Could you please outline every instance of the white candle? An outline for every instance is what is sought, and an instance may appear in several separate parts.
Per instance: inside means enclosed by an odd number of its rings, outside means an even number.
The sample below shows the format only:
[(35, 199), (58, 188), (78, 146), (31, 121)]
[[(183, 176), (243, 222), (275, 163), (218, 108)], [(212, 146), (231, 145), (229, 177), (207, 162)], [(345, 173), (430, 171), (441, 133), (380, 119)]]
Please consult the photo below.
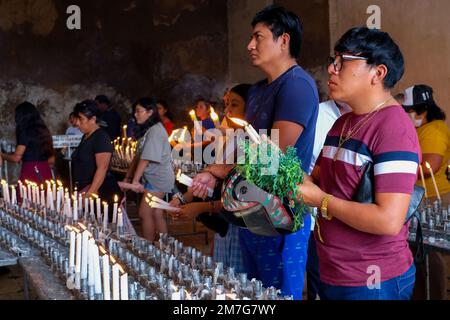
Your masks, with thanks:
[(434, 175), (431, 165), (427, 162), (425, 162), (425, 164), (431, 175), (432, 180), (435, 190), (438, 199), (441, 203), (441, 198), (439, 192)]
[(177, 212), (181, 210), (178, 208), (173, 207), (169, 206), (166, 206), (162, 204), (151, 201), (146, 202), (148, 203), (151, 208), (154, 208), (161, 209), (173, 212)]
[(121, 300), (128, 300), (128, 274), (124, 272), (120, 277), (120, 287), (121, 291), (120, 296)]
[(116, 195), (115, 194), (114, 199), (113, 214), (113, 218), (112, 222), (113, 224), (117, 223), (117, 218), (118, 202), (118, 196)]
[(53, 200), (56, 199), (57, 195), (56, 197), (56, 183), (53, 181), (51, 182), (52, 186), (52, 194)]
[(102, 250), (102, 247), (100, 247), (100, 251), (102, 251), (103, 255), (102, 255), (103, 283), (103, 288), (104, 300), (111, 300), (110, 285), (110, 273), (109, 256), (106, 252), (106, 250)]
[(13, 205), (17, 204), (17, 201), (16, 190), (14, 186), (11, 186), (11, 204)]
[(97, 212), (97, 220), (100, 224), (101, 222), (101, 215), (102, 217), (101, 208), (101, 200), (98, 196), (96, 200)]
[(61, 205), (61, 190), (59, 187), (57, 194), (56, 207), (57, 213), (60, 213)]
[(102, 293), (101, 274), (99, 256), (99, 250), (97, 245), (95, 243), (94, 248), (94, 280), (95, 294), (100, 294)]
[(108, 204), (107, 202), (103, 202), (104, 211), (103, 218), (103, 229), (104, 231), (107, 230), (108, 222), (108, 213), (109, 207), (108, 209)]
[(88, 286), (94, 286), (95, 281), (94, 266), (94, 260), (95, 240), (92, 238), (91, 237), (88, 241)]
[(90, 198), (90, 210), (91, 208), (90, 212), (91, 216), (95, 217), (95, 213), (94, 202), (93, 198)]
[(119, 283), (119, 266), (116, 262), (112, 267), (112, 299), (115, 300), (120, 300)]
[(88, 271), (88, 253), (89, 233), (86, 229), (82, 234), (83, 235), (82, 240), (82, 248), (81, 255), (82, 253), (81, 262), (81, 279), (86, 279), (88, 275), (87, 273)]
[(83, 210), (83, 206), (82, 195), (81, 192), (78, 196), (78, 209), (82, 214)]
[(123, 227), (123, 215), (121, 209), (119, 208), (118, 212), (118, 216), (117, 227)]
[(32, 200), (31, 185), (29, 182), (25, 182), (27, 183), (28, 199), (31, 201)]
[(231, 118), (229, 119), (238, 125), (244, 127), (245, 131), (249, 134), (250, 139), (255, 143), (260, 144), (261, 142), (261, 138), (254, 128), (249, 124), (245, 121), (238, 118)]
[(69, 256), (69, 268), (70, 272), (75, 266), (75, 245), (76, 245), (75, 241), (76, 236), (75, 232), (71, 227), (70, 229), (70, 237)]
[(40, 203), (42, 207), (45, 207), (46, 206), (45, 191), (43, 188), (42, 184), (41, 186), (40, 197)]
[(18, 183), (19, 189), (19, 195), (21, 199), (23, 199), (23, 195), (22, 188), (23, 186), (21, 181), (19, 179)]
[[(187, 186), (188, 187), (192, 187), (193, 183), (193, 179), (186, 175), (181, 173), (181, 169), (180, 168), (176, 177), (177, 181), (178, 181), (182, 184)], [(208, 196), (211, 197), (213, 196), (214, 191), (213, 189), (208, 187), (207, 192), (208, 192)]]
[(85, 197), (84, 202), (84, 212), (85, 216), (87, 216), (89, 211), (89, 198)]
[(74, 221), (78, 221), (78, 205), (75, 197), (73, 205), (73, 219)]
[(77, 233), (76, 238), (76, 253), (75, 272), (77, 273), (81, 273), (82, 255), (82, 235), (81, 233)]

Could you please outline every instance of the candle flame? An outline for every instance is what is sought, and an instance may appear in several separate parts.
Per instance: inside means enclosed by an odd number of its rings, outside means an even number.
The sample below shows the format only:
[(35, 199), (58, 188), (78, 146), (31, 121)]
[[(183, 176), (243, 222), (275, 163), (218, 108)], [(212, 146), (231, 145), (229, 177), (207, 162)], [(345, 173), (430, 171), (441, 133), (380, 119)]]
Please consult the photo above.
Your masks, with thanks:
[(190, 117), (191, 117), (192, 121), (196, 121), (197, 120), (195, 111), (193, 110), (192, 109), (189, 113)]
[(125, 131), (127, 129), (127, 125), (124, 125), (123, 128)]
[(94, 199), (99, 199), (99, 196), (98, 195), (93, 193), (94, 194), (91, 194)]
[(75, 227), (75, 226), (71, 227), (73, 228), (73, 231), (77, 232), (75, 233), (80, 233), (81, 231), (81, 230)]
[(425, 165), (427, 169), (431, 169), (431, 167), (429, 163), (427, 162), (425, 162)]
[(57, 183), (59, 187), (62, 187), (62, 185), (61, 181), (57, 180)]
[(118, 264), (118, 266), (119, 270), (122, 275), (126, 273), (124, 269), (121, 265)]
[(68, 225), (65, 226), (66, 231), (74, 231), (74, 228), (72, 226)]
[(110, 256), (110, 261), (112, 264), (116, 264), (117, 263), (116, 259), (112, 256)]
[(181, 176), (181, 173), (182, 175), (181, 169), (179, 169), (177, 174), (176, 177), (178, 180)]
[(211, 105), (210, 110), (211, 119), (214, 121), (218, 121), (219, 119), (219, 118), (213, 107)]
[(244, 127), (248, 125), (248, 123), (244, 120), (237, 118), (230, 118), (231, 121), (240, 126)]
[(83, 223), (82, 223), (78, 223), (78, 225), (83, 231), (88, 229), (87, 228)]
[(114, 202), (117, 203), (118, 201), (118, 197), (116, 194), (114, 197)]

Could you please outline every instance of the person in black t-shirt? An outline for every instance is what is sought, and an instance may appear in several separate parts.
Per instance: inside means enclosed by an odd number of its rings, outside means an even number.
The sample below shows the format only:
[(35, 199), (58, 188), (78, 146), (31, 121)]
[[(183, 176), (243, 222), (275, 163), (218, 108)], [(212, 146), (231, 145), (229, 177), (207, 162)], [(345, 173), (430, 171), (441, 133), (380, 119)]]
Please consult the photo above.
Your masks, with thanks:
[(22, 162), (21, 172), (19, 180), (23, 181), (27, 180), (32, 181), (38, 184), (43, 184), (45, 180), (52, 179), (51, 167), (54, 163), (54, 154), (52, 137), (39, 112), (35, 106), (29, 102), (23, 102), (16, 107), (15, 111), (16, 133), (17, 146), (15, 152), (11, 154), (0, 153), (0, 167), (4, 160), (16, 163)]
[(78, 120), (78, 126), (80, 130), (84, 135), (78, 147), (73, 154), (72, 158), (73, 166), (73, 175), (75, 184), (80, 191), (85, 192), (85, 196), (89, 197), (93, 194), (98, 194), (101, 199), (112, 203), (115, 195), (120, 197), (121, 191), (117, 182), (110, 170), (110, 162), (113, 152), (113, 148), (109, 136), (106, 131), (99, 127), (98, 122), (100, 111), (95, 102), (89, 99), (75, 105), (74, 112)]
[(110, 141), (112, 141), (121, 135), (121, 118), (117, 111), (112, 108), (110, 100), (104, 95), (99, 95), (95, 97), (95, 101), (100, 111), (100, 116), (107, 126), (104, 128), (110, 137)]

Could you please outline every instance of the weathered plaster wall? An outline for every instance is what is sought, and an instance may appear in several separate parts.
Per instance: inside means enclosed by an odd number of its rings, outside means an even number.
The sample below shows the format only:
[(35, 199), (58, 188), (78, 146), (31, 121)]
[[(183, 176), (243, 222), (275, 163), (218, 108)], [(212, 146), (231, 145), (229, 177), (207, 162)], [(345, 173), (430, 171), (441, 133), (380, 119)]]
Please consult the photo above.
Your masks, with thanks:
[[(66, 119), (75, 102), (103, 93), (110, 95), (120, 113), (126, 114), (132, 101), (144, 95), (153, 95), (167, 100), (176, 111), (183, 111), (198, 94), (213, 99), (221, 96), (226, 79), (228, 56), (226, 0), (180, 0), (158, 1), (136, 0), (108, 1), (28, 0), (0, 0), (0, 42), (2, 46), (0, 53), (0, 138), (13, 138), (13, 108), (24, 100), (31, 100), (42, 110), (53, 134), (61, 133)], [(81, 30), (67, 30), (66, 21), (69, 16), (66, 12), (67, 7), (73, 3), (81, 7)]]

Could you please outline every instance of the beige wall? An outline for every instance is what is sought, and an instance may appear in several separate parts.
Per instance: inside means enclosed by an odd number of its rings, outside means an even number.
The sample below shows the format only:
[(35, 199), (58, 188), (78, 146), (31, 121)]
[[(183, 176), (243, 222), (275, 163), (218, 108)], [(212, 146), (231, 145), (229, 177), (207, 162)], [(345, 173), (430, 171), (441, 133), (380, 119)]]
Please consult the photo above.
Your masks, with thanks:
[(228, 12), (228, 60), (229, 69), (228, 78), (229, 84), (234, 83), (253, 83), (264, 78), (263, 74), (259, 69), (252, 66), (248, 55), (247, 48), (252, 30), (251, 26), (251, 22), (255, 14), (269, 4), (274, 2), (271, 0), (227, 0)]
[[(336, 41), (346, 30), (353, 26), (365, 25), (369, 16), (366, 12), (368, 5), (378, 5), (381, 9), (381, 29), (389, 33), (399, 45), (405, 57), (406, 67), (405, 75), (396, 87), (394, 93), (414, 84), (423, 83), (431, 85), (435, 92), (435, 99), (439, 106), (446, 111), (448, 119), (450, 116), (450, 21), (449, 17), (450, 9), (450, 1), (446, 0), (330, 0), (330, 21), (331, 49)], [(450, 123), (449, 118), (446, 123)]]

